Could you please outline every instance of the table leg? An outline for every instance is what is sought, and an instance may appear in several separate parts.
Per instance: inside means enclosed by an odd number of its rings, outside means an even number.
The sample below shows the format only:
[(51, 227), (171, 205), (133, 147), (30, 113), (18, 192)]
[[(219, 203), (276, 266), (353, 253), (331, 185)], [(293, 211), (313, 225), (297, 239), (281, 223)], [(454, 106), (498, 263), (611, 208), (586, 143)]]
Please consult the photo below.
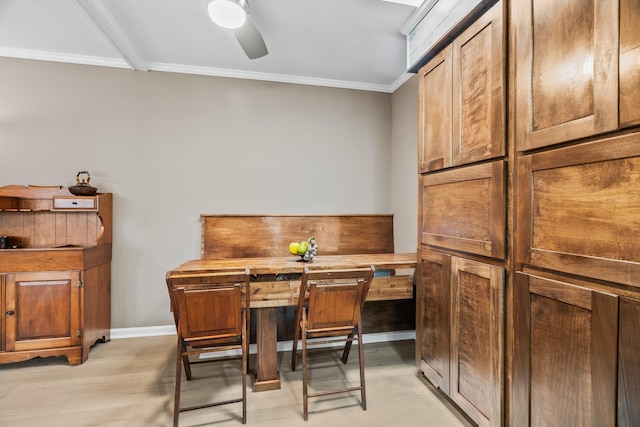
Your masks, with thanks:
[(279, 373), (277, 367), (277, 331), (276, 308), (260, 308), (256, 309), (257, 345), (257, 357), (256, 370), (253, 388), (254, 392), (280, 389), (280, 382)]

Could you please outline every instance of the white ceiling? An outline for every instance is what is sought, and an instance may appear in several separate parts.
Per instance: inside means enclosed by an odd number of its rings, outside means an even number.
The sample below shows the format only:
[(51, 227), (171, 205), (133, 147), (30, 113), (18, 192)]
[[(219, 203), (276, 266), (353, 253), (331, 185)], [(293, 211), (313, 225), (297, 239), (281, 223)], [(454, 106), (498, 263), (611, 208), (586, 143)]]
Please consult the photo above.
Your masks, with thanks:
[[(250, 14), (264, 37), (270, 54), (262, 58), (249, 60), (238, 44), (233, 34), (216, 26), (207, 15), (207, 0), (0, 0), (0, 56), (133, 68), (152, 71), (165, 71), (277, 81), (387, 92), (392, 92), (410, 76), (406, 74), (406, 38), (398, 31), (416, 9), (411, 5), (379, 0), (249, 0)], [(94, 9), (101, 13), (89, 14), (85, 11)]]

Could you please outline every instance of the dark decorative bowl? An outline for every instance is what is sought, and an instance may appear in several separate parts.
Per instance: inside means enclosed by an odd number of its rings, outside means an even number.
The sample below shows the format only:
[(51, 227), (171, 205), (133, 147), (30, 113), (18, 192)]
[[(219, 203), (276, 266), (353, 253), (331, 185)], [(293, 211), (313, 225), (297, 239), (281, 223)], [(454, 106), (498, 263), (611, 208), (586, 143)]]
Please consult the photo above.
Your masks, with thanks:
[(69, 187), (69, 191), (74, 195), (79, 196), (92, 196), (96, 194), (97, 192), (97, 188), (86, 185), (76, 185)]

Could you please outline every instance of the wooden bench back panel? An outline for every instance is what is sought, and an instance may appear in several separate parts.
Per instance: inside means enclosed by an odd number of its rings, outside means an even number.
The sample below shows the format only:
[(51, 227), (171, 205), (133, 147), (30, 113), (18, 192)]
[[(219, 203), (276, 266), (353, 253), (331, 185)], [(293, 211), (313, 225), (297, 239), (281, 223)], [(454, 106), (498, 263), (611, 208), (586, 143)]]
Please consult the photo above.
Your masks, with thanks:
[(393, 215), (201, 215), (202, 227), (202, 242), (201, 259), (250, 257), (289, 256), (288, 248), (289, 242), (305, 240), (314, 235), (318, 244), (318, 255), (346, 255), (362, 253), (394, 253), (393, 234)]

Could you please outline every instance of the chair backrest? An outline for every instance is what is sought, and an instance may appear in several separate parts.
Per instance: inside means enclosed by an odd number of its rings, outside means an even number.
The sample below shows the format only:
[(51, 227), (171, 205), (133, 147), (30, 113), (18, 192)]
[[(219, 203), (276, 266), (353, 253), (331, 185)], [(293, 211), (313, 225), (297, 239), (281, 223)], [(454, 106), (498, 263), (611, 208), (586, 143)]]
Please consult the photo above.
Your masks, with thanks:
[(177, 327), (182, 340), (188, 344), (192, 344), (205, 342), (213, 344), (238, 341), (242, 333), (243, 325), (242, 309), (249, 306), (249, 269), (243, 272), (222, 272), (213, 274), (208, 277), (206, 283), (184, 284), (172, 287), (169, 283), (169, 291)]
[(363, 268), (344, 270), (325, 270), (313, 271), (305, 267), (301, 282), (301, 288), (299, 300), (299, 311), (304, 303), (305, 295), (308, 291), (307, 326), (308, 332), (319, 331), (329, 332), (333, 331), (337, 333), (356, 327), (360, 319), (361, 311), (368, 292), (375, 269), (372, 265), (370, 268)]

